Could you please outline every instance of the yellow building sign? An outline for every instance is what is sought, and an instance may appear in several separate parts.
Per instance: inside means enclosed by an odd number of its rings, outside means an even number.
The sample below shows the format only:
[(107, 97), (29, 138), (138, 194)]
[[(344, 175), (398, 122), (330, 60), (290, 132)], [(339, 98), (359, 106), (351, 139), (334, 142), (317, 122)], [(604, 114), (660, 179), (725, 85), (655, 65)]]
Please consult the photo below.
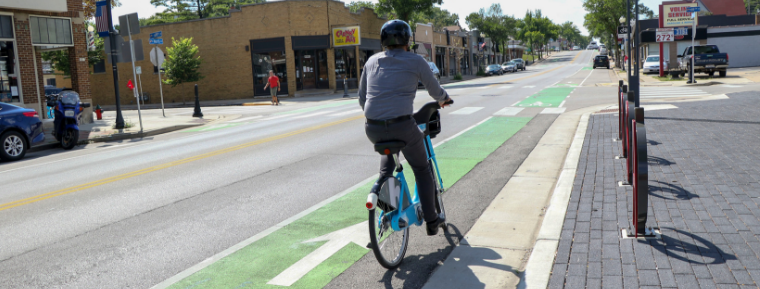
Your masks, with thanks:
[(360, 30), (360, 26), (349, 26), (347, 27), (343, 27), (333, 28), (332, 31), (333, 47), (354, 46), (361, 44)]
[(663, 5), (663, 27), (677, 27), (692, 26), (696, 20), (697, 21), (698, 17), (692, 18), (692, 13), (686, 11), (690, 7), (696, 7), (699, 5), (696, 3), (685, 3), (683, 4), (667, 5)]

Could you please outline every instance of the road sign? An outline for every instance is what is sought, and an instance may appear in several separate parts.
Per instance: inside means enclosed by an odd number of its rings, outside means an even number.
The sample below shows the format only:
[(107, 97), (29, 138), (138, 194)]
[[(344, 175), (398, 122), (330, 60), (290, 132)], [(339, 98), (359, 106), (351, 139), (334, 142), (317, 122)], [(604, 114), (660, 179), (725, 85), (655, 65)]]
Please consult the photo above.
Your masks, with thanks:
[(694, 7), (689, 7), (687, 8), (687, 12), (692, 13), (696, 12), (700, 12), (701, 10), (702, 9), (698, 6)]
[(163, 62), (165, 60), (163, 51), (159, 48), (158, 47), (154, 47), (150, 52), (150, 60), (152, 64), (156, 66), (161, 67)]
[(617, 28), (618, 34), (618, 38), (621, 39), (626, 39), (628, 38), (628, 34), (630, 30), (630, 26), (618, 26), (618, 30)]
[[(120, 27), (119, 34), (124, 37), (130, 36), (130, 35), (135, 35), (140, 33), (140, 28), (138, 14), (136, 13), (132, 13), (125, 15), (119, 16), (119, 21)], [(129, 28), (126, 26), (129, 25)]]
[(150, 38), (152, 39), (156, 38), (154, 39), (162, 38), (162, 31), (157, 31), (159, 32), (150, 33)]
[(136, 74), (140, 75), (141, 73), (141, 66), (136, 66)]
[(688, 35), (688, 29), (689, 28), (685, 27), (674, 28), (674, 35), (677, 36), (683, 36)]
[(670, 28), (658, 28), (656, 32), (656, 42), (673, 42), (675, 37), (674, 33), (674, 29)]
[(163, 45), (163, 39), (150, 38), (149, 40), (149, 44), (152, 45)]

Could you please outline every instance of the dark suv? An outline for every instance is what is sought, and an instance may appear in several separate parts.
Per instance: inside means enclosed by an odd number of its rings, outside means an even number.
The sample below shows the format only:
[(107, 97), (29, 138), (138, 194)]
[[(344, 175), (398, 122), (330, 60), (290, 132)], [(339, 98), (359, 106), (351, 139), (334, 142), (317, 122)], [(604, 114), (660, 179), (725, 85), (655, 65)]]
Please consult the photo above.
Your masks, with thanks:
[(609, 57), (605, 55), (597, 55), (594, 60), (593, 66), (594, 70), (596, 67), (605, 67), (608, 69), (610, 69), (610, 64)]

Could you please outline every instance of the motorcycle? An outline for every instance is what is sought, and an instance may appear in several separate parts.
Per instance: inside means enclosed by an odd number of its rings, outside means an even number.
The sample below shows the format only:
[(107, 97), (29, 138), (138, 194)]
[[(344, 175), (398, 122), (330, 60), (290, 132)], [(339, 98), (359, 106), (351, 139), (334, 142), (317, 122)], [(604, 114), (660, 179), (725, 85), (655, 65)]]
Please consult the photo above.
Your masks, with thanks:
[(90, 107), (90, 103), (81, 103), (78, 93), (72, 90), (64, 90), (58, 94), (55, 105), (54, 129), (53, 133), (57, 141), (59, 141), (65, 150), (69, 150), (73, 148), (77, 145), (79, 137), (79, 117), (85, 108)]

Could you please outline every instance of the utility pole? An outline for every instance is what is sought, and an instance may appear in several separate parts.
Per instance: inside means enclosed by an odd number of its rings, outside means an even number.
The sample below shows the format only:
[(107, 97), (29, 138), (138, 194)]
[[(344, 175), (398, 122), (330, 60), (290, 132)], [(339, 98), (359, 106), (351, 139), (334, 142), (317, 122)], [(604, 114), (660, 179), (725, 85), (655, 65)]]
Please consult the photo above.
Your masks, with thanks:
[(118, 49), (115, 37), (118, 37), (113, 28), (111, 1), (107, 1), (106, 7), (108, 15), (107, 19), (109, 34), (109, 39), (111, 50), (111, 61), (113, 73), (113, 77), (115, 94), (116, 112), (116, 116), (115, 129), (124, 129), (125, 125), (120, 105), (120, 100), (118, 78), (118, 71), (117, 66), (118, 56)]
[(634, 102), (635, 107), (640, 107), (640, 70), (639, 63), (641, 58), (640, 53), (641, 48), (640, 47), (640, 33), (638, 32), (639, 10), (639, 0), (635, 0), (635, 24), (637, 25), (632, 25), (632, 31), (635, 26), (637, 32), (635, 32), (634, 38), (635, 56), (635, 70), (632, 72), (634, 76), (632, 80), (632, 85), (629, 85), (629, 88), (633, 87), (635, 95)]

